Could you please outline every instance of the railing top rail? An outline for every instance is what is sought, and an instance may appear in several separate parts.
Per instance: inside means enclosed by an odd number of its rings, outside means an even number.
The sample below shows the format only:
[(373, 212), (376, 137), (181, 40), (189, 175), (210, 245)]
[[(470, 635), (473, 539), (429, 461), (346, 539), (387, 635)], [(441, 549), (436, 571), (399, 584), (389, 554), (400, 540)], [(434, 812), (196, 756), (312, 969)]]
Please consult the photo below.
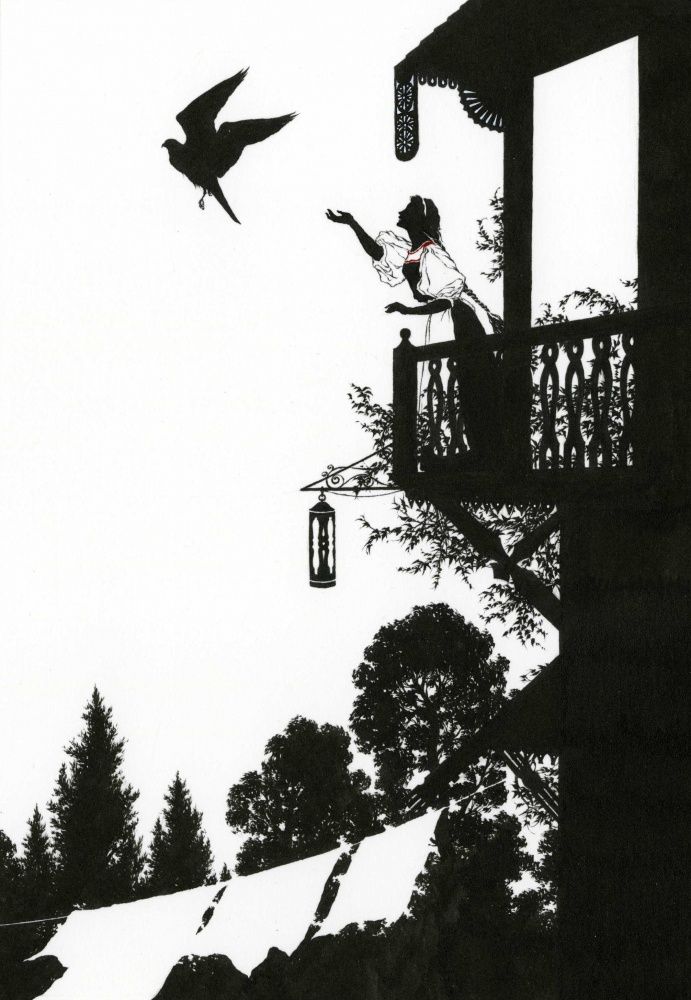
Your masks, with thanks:
[[(592, 317), (534, 327), (529, 330), (490, 335), (477, 343), (470, 341), (462, 345), (452, 340), (421, 346), (408, 345), (419, 361), (442, 359), (454, 355), (461, 346), (464, 352), (489, 348), (499, 351), (521, 347), (532, 347), (573, 340), (585, 340), (594, 336), (630, 332), (642, 332), (658, 329), (661, 324), (667, 323), (677, 326), (680, 322), (691, 323), (691, 316), (678, 310), (666, 312), (634, 310), (610, 315)], [(408, 330), (400, 332), (404, 342), (409, 341), (410, 334)]]

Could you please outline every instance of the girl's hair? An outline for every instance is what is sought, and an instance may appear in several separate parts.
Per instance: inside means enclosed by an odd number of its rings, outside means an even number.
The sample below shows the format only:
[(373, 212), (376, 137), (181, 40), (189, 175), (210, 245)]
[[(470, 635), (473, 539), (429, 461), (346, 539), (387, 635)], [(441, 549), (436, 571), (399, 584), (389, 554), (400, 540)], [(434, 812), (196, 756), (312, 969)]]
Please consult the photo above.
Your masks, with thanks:
[(419, 194), (411, 197), (411, 202), (416, 211), (419, 215), (421, 229), (428, 238), (439, 244), (442, 243), (439, 211), (433, 200), (429, 198), (422, 198)]

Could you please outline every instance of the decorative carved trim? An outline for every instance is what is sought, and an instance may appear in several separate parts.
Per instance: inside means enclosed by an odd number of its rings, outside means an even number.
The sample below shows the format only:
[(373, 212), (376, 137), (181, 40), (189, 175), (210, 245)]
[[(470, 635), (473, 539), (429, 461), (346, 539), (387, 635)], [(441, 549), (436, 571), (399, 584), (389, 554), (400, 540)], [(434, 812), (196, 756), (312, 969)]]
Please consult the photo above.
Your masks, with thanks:
[(494, 107), (484, 98), (473, 90), (459, 88), (459, 98), (464, 109), (473, 122), (487, 129), (501, 133), (504, 129), (502, 113), (498, 108)]
[(417, 80), (415, 74), (406, 80), (395, 79), (395, 147), (397, 159), (404, 161), (411, 160), (416, 154), (419, 148), (418, 107)]

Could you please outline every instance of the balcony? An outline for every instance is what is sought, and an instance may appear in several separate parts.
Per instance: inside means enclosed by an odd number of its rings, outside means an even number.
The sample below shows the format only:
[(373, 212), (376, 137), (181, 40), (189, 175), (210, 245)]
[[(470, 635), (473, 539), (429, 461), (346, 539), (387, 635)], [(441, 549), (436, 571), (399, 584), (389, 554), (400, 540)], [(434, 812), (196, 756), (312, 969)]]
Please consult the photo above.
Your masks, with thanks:
[[(668, 368), (681, 330), (677, 320), (649, 322), (641, 313), (633, 312), (535, 328), (525, 334), (486, 337), (483, 342), (464, 345), (451, 341), (419, 347), (412, 346), (408, 329), (401, 331), (401, 343), (394, 352), (394, 480), (412, 495), (452, 494), (458, 498), (497, 503), (541, 502), (632, 495), (640, 502), (642, 490), (655, 492), (654, 471), (664, 466), (669, 482), (674, 448), (674, 404), (680, 392)], [(640, 382), (641, 358), (645, 358), (646, 384)], [(666, 340), (667, 352), (658, 350)]]

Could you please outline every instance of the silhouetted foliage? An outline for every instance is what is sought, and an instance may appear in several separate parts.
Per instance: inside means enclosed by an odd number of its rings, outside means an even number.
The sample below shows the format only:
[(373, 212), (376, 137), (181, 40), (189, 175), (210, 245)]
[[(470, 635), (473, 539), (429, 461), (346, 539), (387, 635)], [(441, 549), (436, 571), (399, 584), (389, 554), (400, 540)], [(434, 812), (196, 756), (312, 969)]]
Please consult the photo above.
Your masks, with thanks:
[(143, 865), (141, 843), (136, 834), (136, 816), (134, 805), (139, 795), (124, 779), (122, 772), (124, 741), (118, 737), (116, 728), (112, 721), (112, 710), (105, 705), (99, 691), (95, 688), (83, 715), (84, 729), (65, 749), (70, 764), (62, 764), (50, 807), (57, 870), (56, 877), (57, 896), (61, 907), (80, 905), (90, 907), (107, 905), (132, 899), (136, 892)]
[(503, 276), (504, 264), (504, 233), (503, 210), (503, 197), (498, 189), (490, 199), (490, 216), (478, 220), (478, 238), (476, 242), (476, 249), (491, 255), (491, 262), (489, 270), (481, 273), (493, 284)]
[[(20, 919), (18, 890), (21, 868), (15, 845), (9, 836), (0, 829), (0, 923), (8, 923)], [(11, 928), (0, 929), (0, 997), (4, 996), (11, 997), (17, 964), (30, 953), (25, 950), (21, 932)]]
[(35, 918), (54, 915), (55, 909), (55, 861), (45, 823), (37, 804), (28, 824), (28, 830), (23, 842), (23, 854), (20, 864), (19, 892), (21, 899), (21, 911), (26, 918)]
[[(534, 891), (516, 896), (511, 885), (536, 867), (526, 848), (518, 818), (498, 810), (506, 801), (503, 764), (489, 756), (467, 771), (449, 792), (450, 810), (439, 822), (436, 838), (438, 853), (420, 877), (410, 912), (419, 923), (434, 930), (436, 961), (430, 956), (429, 963), (449, 991), (438, 996), (508, 996), (512, 987), (521, 995), (521, 984), (531, 977), (550, 991), (554, 974), (551, 917), (544, 892)], [(358, 694), (350, 721), (361, 749), (373, 754), (377, 768), (377, 786), (382, 792), (387, 814), (399, 820), (410, 797), (409, 788), (494, 717), (505, 700), (506, 659), (493, 655), (494, 640), (444, 604), (416, 607), (407, 617), (380, 628), (353, 677)], [(484, 787), (485, 793), (471, 794)]]
[(343, 728), (297, 717), (289, 723), (284, 732), (268, 741), (260, 770), (247, 773), (229, 792), (226, 818), (233, 831), (249, 835), (239, 850), (236, 866), (237, 874), (248, 874), (335, 848), (341, 839), (357, 840), (377, 829), (377, 802), (369, 790), (370, 780), (362, 770), (353, 770), (349, 735)]
[(21, 872), (20, 862), (17, 856), (16, 847), (12, 840), (0, 829), (0, 922), (6, 922), (15, 919), (17, 909), (19, 880)]
[(145, 888), (148, 894), (168, 893), (213, 883), (213, 858), (209, 841), (202, 827), (202, 814), (193, 806), (187, 785), (177, 772), (164, 797), (165, 805), (162, 815), (155, 823), (148, 859), (148, 870), (145, 882)]
[[(494, 640), (443, 603), (415, 607), (407, 616), (379, 629), (352, 678), (358, 692), (350, 721), (360, 749), (373, 755), (377, 768), (377, 786), (385, 795), (388, 815), (395, 819), (408, 804), (410, 782), (424, 777), (463, 742), (487, 723), (503, 704), (508, 662), (501, 656), (493, 657)], [(456, 798), (467, 796), (480, 787), (496, 783), (503, 778), (503, 767), (485, 759), (466, 774), (455, 790)], [(469, 809), (501, 804), (507, 798), (503, 787), (496, 788), (466, 803)]]

